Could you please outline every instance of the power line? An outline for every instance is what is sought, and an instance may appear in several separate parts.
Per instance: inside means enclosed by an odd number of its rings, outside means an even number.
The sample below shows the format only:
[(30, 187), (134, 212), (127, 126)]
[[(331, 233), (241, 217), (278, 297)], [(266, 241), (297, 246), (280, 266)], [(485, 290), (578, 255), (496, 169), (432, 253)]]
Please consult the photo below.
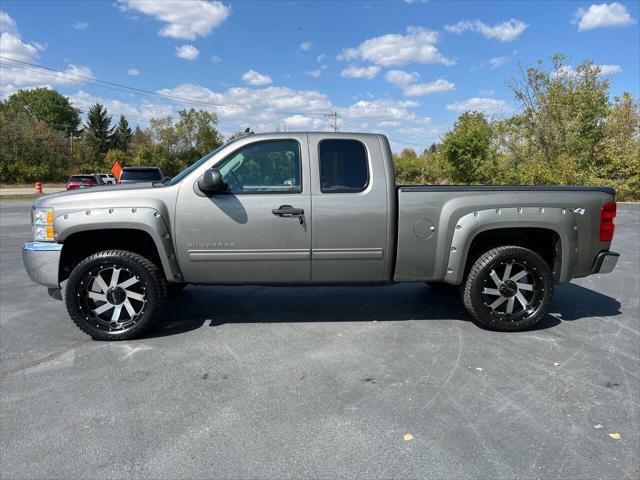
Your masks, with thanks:
[(275, 114), (294, 115), (300, 114), (305, 115), (323, 117), (327, 114), (323, 112), (299, 112), (267, 109), (245, 106), (218, 103), (157, 92), (108, 81), (85, 75), (67, 72), (54, 68), (22, 61), (0, 55), (0, 63), (10, 67), (34, 71), (46, 70), (58, 78), (69, 79), (69, 77), (77, 79), (83, 82), (113, 90), (123, 90), (127, 92), (134, 92), (143, 96), (149, 96), (161, 98), (183, 103), (241, 110), (252, 112), (262, 112)]
[[(302, 115), (322, 117), (327, 117), (331, 118), (331, 127), (334, 131), (338, 131), (338, 112), (333, 112), (328, 114), (323, 112), (299, 112), (257, 108), (257, 107), (223, 104), (157, 92), (99, 79), (91, 76), (75, 73), (66, 72), (61, 70), (46, 66), (18, 60), (0, 55), (0, 65), (38, 72), (44, 70), (58, 78), (67, 79), (70, 77), (75, 78), (85, 83), (117, 91), (124, 91), (128, 93), (132, 92), (145, 97), (155, 97), (182, 103), (240, 110), (251, 112), (262, 112), (274, 114), (289, 115)], [(388, 137), (389, 139), (398, 143), (418, 146), (422, 146), (421, 144), (398, 140)]]

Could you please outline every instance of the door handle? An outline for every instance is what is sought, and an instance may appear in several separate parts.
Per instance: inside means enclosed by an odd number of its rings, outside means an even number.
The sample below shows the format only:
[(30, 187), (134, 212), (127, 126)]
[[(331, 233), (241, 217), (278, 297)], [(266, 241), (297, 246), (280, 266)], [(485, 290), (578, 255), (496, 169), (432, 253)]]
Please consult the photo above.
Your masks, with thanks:
[(300, 208), (295, 208), (290, 205), (283, 205), (276, 209), (272, 209), (272, 214), (283, 217), (298, 217), (304, 215), (304, 209)]

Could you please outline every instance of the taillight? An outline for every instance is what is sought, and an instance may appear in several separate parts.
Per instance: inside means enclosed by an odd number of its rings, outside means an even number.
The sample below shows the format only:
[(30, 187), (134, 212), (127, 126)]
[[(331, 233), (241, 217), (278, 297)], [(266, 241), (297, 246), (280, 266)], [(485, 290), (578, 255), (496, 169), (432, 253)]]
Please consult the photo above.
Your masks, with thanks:
[(614, 233), (615, 227), (614, 220), (616, 216), (616, 202), (609, 202), (602, 207), (600, 218), (600, 227), (599, 240), (608, 242), (612, 241)]

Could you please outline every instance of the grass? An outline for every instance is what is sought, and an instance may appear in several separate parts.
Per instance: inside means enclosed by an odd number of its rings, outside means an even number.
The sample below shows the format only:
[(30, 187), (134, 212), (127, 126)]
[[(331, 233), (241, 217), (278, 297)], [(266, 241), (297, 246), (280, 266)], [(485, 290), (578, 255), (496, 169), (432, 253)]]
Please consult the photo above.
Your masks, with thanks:
[[(34, 188), (34, 183), (24, 184), (0, 184), (0, 189), (5, 189), (30, 188)], [(57, 183), (42, 183), (42, 188), (65, 188), (67, 183)]]
[(0, 195), (0, 201), (4, 202), (9, 201), (32, 201), (41, 196), (43, 196), (39, 194), (28, 194), (24, 195)]

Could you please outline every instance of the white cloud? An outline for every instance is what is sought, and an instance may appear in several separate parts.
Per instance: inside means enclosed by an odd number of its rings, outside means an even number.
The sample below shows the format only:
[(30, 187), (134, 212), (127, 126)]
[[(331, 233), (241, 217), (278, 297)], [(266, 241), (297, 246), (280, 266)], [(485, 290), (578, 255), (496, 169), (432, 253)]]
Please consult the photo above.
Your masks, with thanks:
[(402, 88), (405, 96), (422, 96), (430, 94), (443, 92), (451, 90), (455, 88), (455, 84), (443, 79), (438, 79), (432, 82), (424, 83), (417, 83), (420, 77), (418, 73), (414, 72), (410, 73), (402, 70), (389, 70), (385, 76), (385, 80), (389, 83)]
[(389, 83), (398, 86), (404, 86), (416, 82), (420, 76), (416, 73), (411, 73), (401, 70), (389, 70), (385, 75), (385, 80)]
[(49, 87), (62, 86), (76, 84), (81, 84), (94, 77), (92, 72), (89, 67), (70, 64), (66, 70), (60, 73), (37, 69), (26, 69), (3, 65), (0, 69), (0, 94), (3, 96), (9, 95), (19, 88)]
[(480, 95), (487, 96), (492, 96), (496, 93), (494, 92), (496, 91), (489, 89), (485, 90), (481, 90), (478, 92)]
[[(43, 86), (49, 87), (83, 83), (92, 78), (93, 74), (90, 68), (85, 66), (70, 64), (64, 72), (53, 72), (36, 68), (27, 68), (17, 65), (13, 65), (9, 62), (0, 66), (0, 96), (6, 96), (21, 88), (29, 88)], [(37, 43), (27, 43), (22, 40), (16, 23), (7, 13), (0, 11), (0, 55), (12, 59), (25, 62), (33, 62), (44, 47)]]
[(340, 115), (348, 119), (360, 119), (388, 121), (391, 120), (413, 120), (417, 118), (417, 115), (409, 110), (420, 105), (414, 101), (401, 101), (389, 99), (376, 99), (374, 100), (360, 100), (346, 108), (340, 109)]
[(311, 50), (312, 46), (312, 42), (308, 41), (303, 41), (299, 46), (298, 50), (301, 51), (307, 51)]
[(206, 109), (219, 115), (221, 131), (227, 136), (249, 126), (255, 131), (273, 131), (277, 129), (296, 130), (330, 130), (330, 123), (324, 114), (338, 111), (340, 129), (347, 131), (379, 131), (399, 140), (392, 140), (394, 149), (406, 146), (405, 141), (427, 145), (437, 140), (443, 132), (443, 126), (433, 126), (430, 118), (421, 115), (414, 110), (421, 104), (413, 100), (375, 99), (359, 100), (347, 106), (334, 105), (324, 93), (313, 90), (295, 90), (285, 87), (234, 87), (218, 92), (196, 85), (183, 84), (171, 89), (159, 89), (158, 93), (183, 98), (184, 102), (153, 103), (146, 100), (138, 102), (133, 95), (130, 102), (123, 99), (108, 99), (97, 97), (81, 91), (71, 96), (72, 103), (86, 111), (95, 101), (104, 104), (115, 119), (121, 112), (134, 124), (146, 125), (150, 119), (175, 114), (176, 109), (183, 106)]
[(378, 66), (359, 67), (354, 65), (350, 65), (343, 69), (340, 75), (347, 78), (362, 78), (371, 79), (377, 76), (382, 68)]
[(221, 57), (217, 56), (218, 55), (213, 55), (210, 60), (212, 62), (210, 63), (216, 64), (220, 63), (222, 61)]
[(512, 111), (505, 101), (491, 98), (483, 98), (475, 97), (466, 100), (453, 103), (446, 106), (447, 111), (448, 110), (460, 112), (469, 111), (474, 111), (483, 112), (489, 114), (500, 114)]
[(305, 72), (305, 75), (310, 76), (314, 78), (317, 78), (321, 76), (322, 72), (322, 70), (320, 69), (316, 69), (314, 70)]
[(324, 61), (326, 58), (326, 54), (322, 53), (316, 57), (317, 62), (320, 63), (324, 62)]
[(574, 23), (578, 22), (578, 31), (584, 31), (596, 28), (613, 27), (621, 27), (631, 25), (636, 23), (627, 10), (625, 5), (615, 2), (609, 4), (605, 3), (601, 4), (593, 4), (586, 10), (580, 8), (575, 14)]
[[(606, 64), (602, 65), (593, 65), (600, 69), (599, 76), (608, 76), (622, 72), (622, 67), (619, 65), (611, 65)], [(563, 65), (558, 71), (553, 73), (553, 77), (576, 77), (577, 73), (573, 66), (567, 65)]]
[(90, 23), (87, 21), (77, 21), (73, 23), (73, 28), (79, 30), (85, 30), (89, 27)]
[(1, 56), (21, 61), (30, 62), (37, 57), (39, 51), (44, 50), (43, 46), (37, 43), (29, 43), (23, 42), (15, 21), (4, 11), (0, 11), (0, 54)]
[(445, 30), (449, 32), (458, 34), (469, 31), (480, 33), (487, 38), (492, 39), (497, 39), (503, 42), (513, 41), (519, 37), (529, 25), (521, 21), (514, 19), (509, 20), (493, 26), (490, 26), (478, 20), (470, 21), (469, 20), (461, 21), (453, 25), (445, 25)]
[(611, 75), (622, 72), (622, 69), (620, 65), (610, 65), (604, 64), (606, 65), (597, 65), (600, 69), (600, 75), (604, 75), (606, 76)]
[(451, 90), (455, 88), (455, 84), (443, 79), (438, 79), (433, 82), (409, 85), (404, 88), (404, 94), (407, 96), (422, 96), (435, 93), (439, 93)]
[(18, 33), (17, 26), (16, 22), (4, 11), (0, 11), (0, 32), (5, 32), (17, 34)]
[(140, 75), (140, 71), (139, 70), (135, 68), (132, 68), (127, 70), (127, 74), (130, 76), (136, 76)]
[(195, 47), (191, 45), (183, 45), (175, 48), (175, 53), (177, 57), (187, 60), (192, 61), (196, 60), (199, 56), (199, 50)]
[(303, 115), (298, 114), (284, 118), (283, 122), (283, 126), (288, 130), (300, 130), (304, 129), (311, 130), (320, 130), (326, 127), (327, 123), (325, 119), (318, 117), (311, 117)]
[(114, 119), (118, 118), (120, 114), (124, 114), (131, 125), (146, 125), (151, 118), (158, 118), (172, 115), (173, 109), (171, 105), (165, 104), (157, 104), (144, 100), (138, 104), (130, 103), (116, 99), (110, 99), (92, 95), (79, 89), (77, 93), (69, 96), (70, 101), (84, 112), (88, 111), (90, 107), (96, 103), (100, 103), (105, 106)]
[(511, 56), (501, 56), (499, 57), (495, 57), (490, 59), (488, 62), (492, 70), (493, 69), (497, 68), (511, 61)]
[(195, 40), (196, 36), (206, 37), (212, 30), (220, 25), (227, 19), (231, 12), (231, 8), (219, 1), (199, 0), (167, 0), (159, 1), (137, 0), (118, 0), (117, 7), (123, 11), (135, 10), (167, 24), (159, 31), (159, 35), (180, 39)]
[(242, 79), (247, 83), (251, 85), (258, 86), (268, 85), (272, 83), (272, 78), (268, 75), (261, 74), (254, 70), (250, 70), (243, 74)]
[(435, 46), (439, 38), (437, 32), (418, 27), (407, 27), (407, 35), (397, 34), (389, 34), (369, 39), (365, 41), (357, 47), (344, 49), (338, 55), (338, 60), (363, 60), (387, 67), (397, 65), (402, 65), (412, 62), (424, 64), (441, 63), (447, 65), (454, 65), (454, 61), (444, 57)]

